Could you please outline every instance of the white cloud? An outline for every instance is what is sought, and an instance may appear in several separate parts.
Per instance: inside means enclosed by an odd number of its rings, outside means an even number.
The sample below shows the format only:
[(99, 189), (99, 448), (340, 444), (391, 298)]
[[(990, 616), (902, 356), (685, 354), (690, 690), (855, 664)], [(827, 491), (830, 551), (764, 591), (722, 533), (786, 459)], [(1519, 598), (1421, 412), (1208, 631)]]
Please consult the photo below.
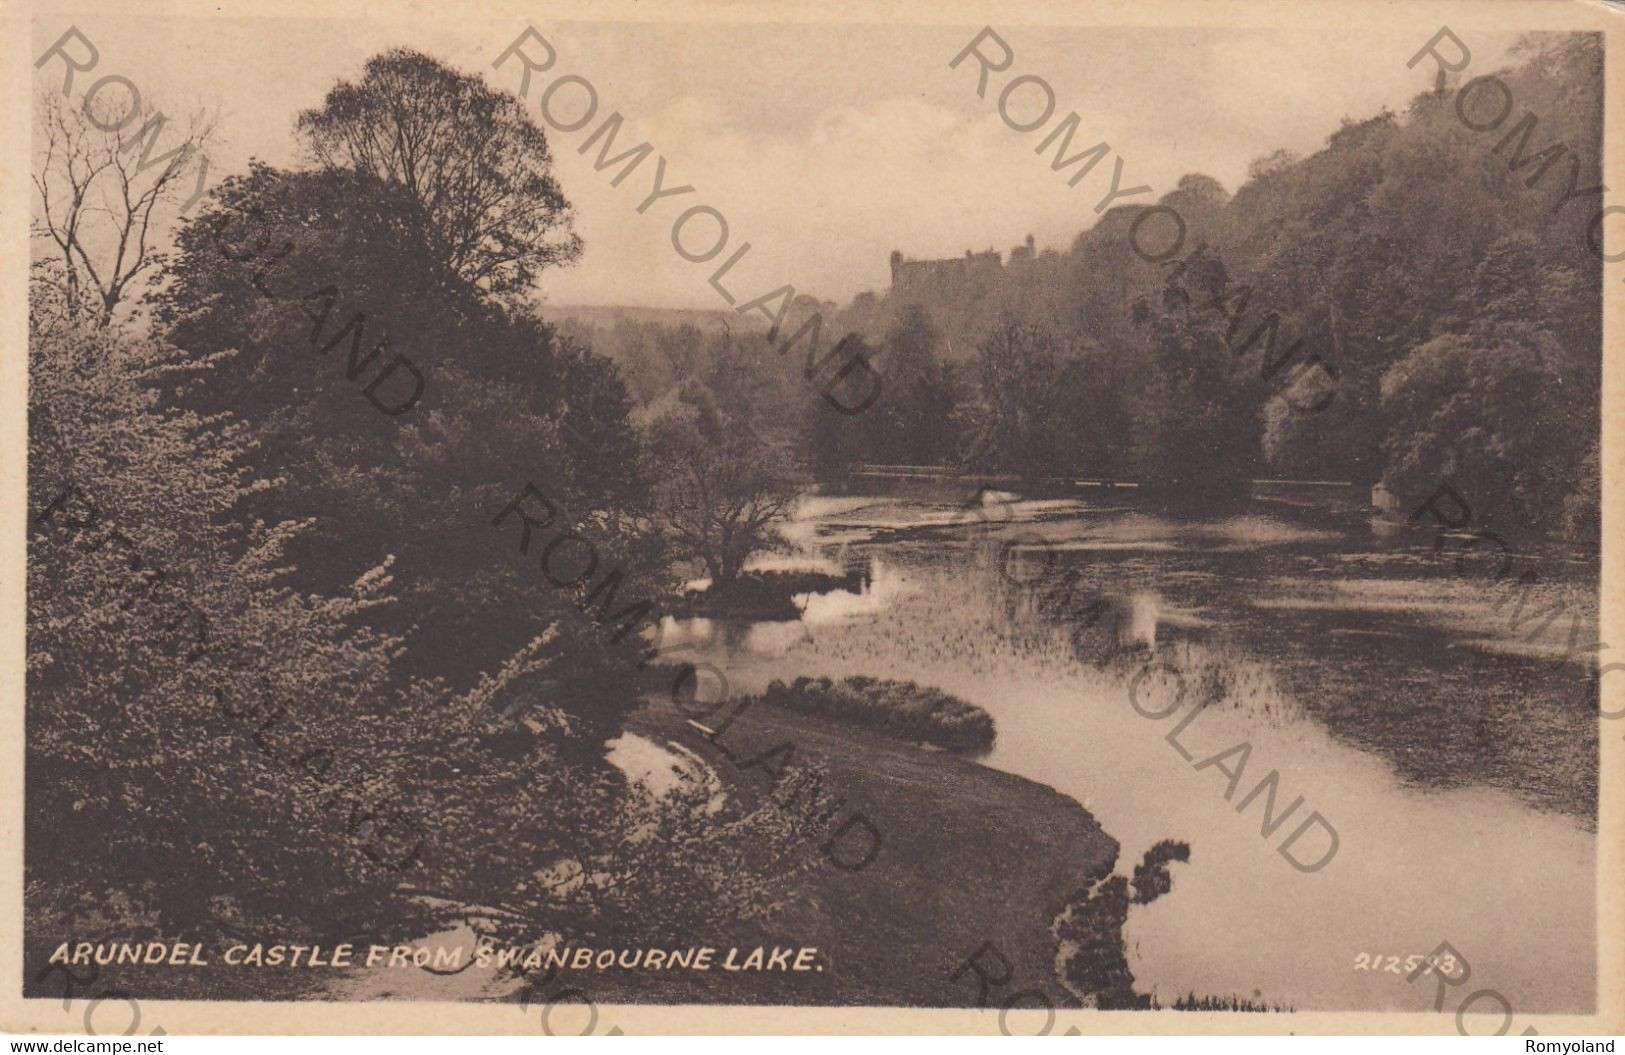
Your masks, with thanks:
[[(747, 297), (790, 281), (802, 292), (842, 301), (860, 289), (885, 286), (891, 249), (916, 257), (958, 255), (968, 248), (1006, 250), (1032, 232), (1040, 244), (1063, 248), (1097, 218), (1094, 209), (1111, 184), (1113, 160), (1106, 160), (1074, 187), (1034, 150), (1056, 121), (1075, 109), (1082, 119), (1074, 152), (1105, 140), (1125, 162), (1124, 185), (1150, 184), (1160, 196), (1185, 172), (1206, 171), (1234, 189), (1251, 159), (1283, 146), (1302, 152), (1317, 149), (1343, 116), (1366, 117), (1385, 105), (1398, 109), (1428, 82), (1427, 70), (1403, 65), (1427, 37), (1410, 29), (1373, 27), (1334, 34), (1284, 31), (1010, 26), (1005, 31), (1017, 58), (978, 99), (974, 66), (947, 66), (975, 30), (951, 26), (570, 23), (542, 27), (558, 53), (556, 67), (532, 78), (530, 105), (555, 75), (585, 75), (599, 91), (598, 117), (580, 132), (550, 132), (559, 174), (588, 250), (577, 267), (545, 276), (543, 293), (553, 301), (718, 307), (725, 303), (706, 283), (713, 266), (686, 263), (671, 247), (671, 222), (689, 205), (710, 204), (728, 218), (731, 249), (749, 240), (752, 251), (727, 280), (730, 288)], [(395, 44), (418, 47), (509, 91), (518, 89), (520, 66), (490, 64), (516, 36), (513, 23), (348, 22), (251, 18), (114, 18), (80, 19), (108, 71), (126, 74), (160, 98), (216, 100), (224, 117), (211, 182), (242, 169), (252, 154), (282, 165), (296, 161), (293, 120), (339, 79), (356, 77), (366, 57)], [(625, 116), (617, 149), (648, 139), (667, 160), (666, 186), (692, 184), (696, 191), (655, 202), (642, 217), (635, 210), (653, 184), (652, 158), (616, 189), (576, 149), (612, 110)], [(1035, 133), (1015, 133), (997, 117), (996, 100), (1005, 76), (1038, 73), (1055, 87), (1056, 118)], [(1509, 39), (1474, 35), (1474, 68), (1491, 68)]]

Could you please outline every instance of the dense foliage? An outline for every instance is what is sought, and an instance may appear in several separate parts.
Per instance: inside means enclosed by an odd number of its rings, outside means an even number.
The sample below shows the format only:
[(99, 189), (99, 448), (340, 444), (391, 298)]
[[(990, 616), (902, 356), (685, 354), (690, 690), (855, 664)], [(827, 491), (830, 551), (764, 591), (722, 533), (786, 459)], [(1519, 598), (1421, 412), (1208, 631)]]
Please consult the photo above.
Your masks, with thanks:
[[(466, 685), (571, 607), (564, 592), (522, 568), (505, 531), (493, 530), (490, 522), (527, 482), (534, 482), (572, 524), (580, 524), (631, 573), (629, 589), (648, 592), (647, 549), (635, 536), (642, 482), (637, 442), (627, 418), (629, 402), (610, 364), (556, 338), (545, 322), (493, 303), (424, 248), (432, 239), (432, 220), (401, 187), (364, 173), (336, 170), (285, 173), (261, 166), (226, 183), (199, 217), (182, 231), (158, 312), (171, 341), (198, 361), (221, 356), (214, 368), (174, 387), (181, 404), (210, 414), (228, 410), (253, 424), (261, 466), (286, 482), (276, 501), (318, 517), (311, 538), (290, 552), (304, 583), (330, 589), (358, 562), (376, 560), (381, 550), (396, 554), (407, 603), (391, 628), (409, 639), (408, 668)], [(370, 399), (367, 386), (385, 409), (401, 407), (414, 385), (407, 370), (385, 376), (399, 355), (422, 375), (422, 399), (393, 417)], [(558, 578), (568, 577), (582, 558), (572, 548), (557, 555)]]
[[(175, 238), (147, 317), (119, 323), (78, 308), (86, 287), (63, 276), (74, 260), (35, 267), (31, 306), (27, 897), (34, 944), (106, 932), (198, 940), (231, 933), (331, 942), (362, 932), (387, 941), (420, 938), (478, 905), (505, 920), (514, 940), (653, 940), (729, 926), (744, 939), (818, 853), (807, 819), (825, 808), (816, 772), (791, 766), (769, 793), (740, 800), (697, 785), (657, 796), (610, 764), (606, 752), (647, 687), (646, 632), (682, 575), (649, 493), (651, 455), (614, 364), (559, 335), (513, 292), (567, 253), (556, 240), (569, 209), (549, 172), (545, 138), (515, 102), (421, 56), (395, 51), (369, 63), (361, 86), (342, 85), (300, 123), (318, 168), (282, 170), (259, 164), (225, 181)], [(544, 212), (493, 216), (447, 199), (448, 187), (470, 191), (470, 164), (516, 195), (553, 195)], [(384, 136), (382, 154), (357, 150), (369, 133)]]
[(581, 240), (571, 230), (571, 209), (552, 172), (552, 157), (546, 137), (514, 95), (489, 89), (481, 79), (451, 69), (421, 52), (397, 47), (368, 60), (359, 83), (341, 82), (330, 90), (321, 107), (302, 113), (298, 123), (312, 157), (331, 171), (366, 173), (400, 188), (423, 210), (429, 221), (425, 228), (435, 258), (474, 288), (491, 295), (528, 297), (538, 275), (550, 266), (568, 263), (580, 256)]
[(1475, 131), (1459, 116), (1457, 83), (1443, 82), (1398, 113), (1346, 120), (1320, 151), (1302, 159), (1280, 152), (1259, 159), (1234, 195), (1205, 175), (1188, 175), (1158, 201), (1183, 221), (1185, 238), (1165, 262), (1152, 262), (1173, 239), (1173, 221), (1136, 203), (1109, 210), (1065, 252), (1045, 250), (951, 291), (911, 290), (861, 295), (839, 313), (823, 306), (826, 330), (852, 334), (886, 376), (880, 400), (859, 416), (832, 409), (761, 332), (716, 333), (645, 323), (598, 328), (593, 343), (624, 366), (639, 400), (654, 400), (681, 374), (703, 373), (708, 356), (746, 354), (754, 385), (732, 387), (729, 404), (757, 400), (752, 416), (762, 429), (794, 433), (816, 475), (833, 481), (861, 463), (954, 466), (1039, 479), (1058, 476), (1141, 480), (1174, 497), (1209, 503), (1239, 496), (1260, 475), (1383, 483), (1409, 512), (1447, 481), (1514, 545), (1558, 538), (1589, 545), (1597, 540), (1601, 267), (1588, 235), (1601, 181), (1601, 44), (1594, 36), (1548, 34), (1527, 37), (1502, 77), (1516, 105), (1495, 131)]

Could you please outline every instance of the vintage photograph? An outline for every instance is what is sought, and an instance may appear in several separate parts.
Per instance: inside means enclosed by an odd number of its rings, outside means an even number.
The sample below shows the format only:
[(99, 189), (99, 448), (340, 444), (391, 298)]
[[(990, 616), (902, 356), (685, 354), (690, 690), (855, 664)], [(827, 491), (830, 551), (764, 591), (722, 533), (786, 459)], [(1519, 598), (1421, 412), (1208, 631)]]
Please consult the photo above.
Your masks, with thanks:
[[(835, 8), (691, 4), (529, 9), (133, 3), (11, 11), (19, 70), (11, 162), (16, 394), (16, 749), (10, 1007), (65, 1033), (301, 1032), (338, 1032), (387, 1006), (393, 1031), (607, 1034), (726, 1030), (730, 1008), (784, 1008), (803, 1033), (841, 1028), (827, 1009), (967, 1011), (981, 1033), (1296, 1029), (1314, 1013), (1406, 1014), (1409, 1033), (1551, 1035), (1550, 1016), (1619, 1027), (1618, 824), (1601, 779), (1625, 732), (1603, 588), (1605, 467), (1620, 456), (1604, 405), (1605, 300), (1617, 300), (1624, 211), (1606, 185), (1607, 59), (1625, 15), (1602, 4), (986, 8)], [(873, 1028), (935, 1031), (925, 1015)]]

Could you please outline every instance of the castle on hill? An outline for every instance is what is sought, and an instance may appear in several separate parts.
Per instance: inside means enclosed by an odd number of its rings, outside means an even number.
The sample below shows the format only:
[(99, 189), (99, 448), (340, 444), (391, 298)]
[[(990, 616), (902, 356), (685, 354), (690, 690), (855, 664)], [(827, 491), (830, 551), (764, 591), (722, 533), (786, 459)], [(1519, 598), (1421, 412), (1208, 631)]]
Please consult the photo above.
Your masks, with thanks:
[(966, 251), (963, 257), (929, 260), (906, 259), (899, 250), (894, 250), (890, 256), (892, 296), (903, 301), (925, 303), (956, 299), (991, 287), (1006, 268), (1025, 267), (1034, 257), (1034, 238), (1029, 233), (1024, 244), (1011, 248), (1007, 265), (998, 251), (991, 249), (981, 252)]

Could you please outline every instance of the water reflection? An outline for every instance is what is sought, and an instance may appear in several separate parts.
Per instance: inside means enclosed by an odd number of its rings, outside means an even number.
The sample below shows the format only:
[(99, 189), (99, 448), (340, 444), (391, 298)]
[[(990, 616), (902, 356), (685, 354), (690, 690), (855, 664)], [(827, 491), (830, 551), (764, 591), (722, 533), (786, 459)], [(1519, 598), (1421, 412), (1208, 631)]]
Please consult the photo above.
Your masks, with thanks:
[(836, 590), (796, 596), (795, 602), (803, 613), (801, 622), (811, 626), (833, 623), (848, 619), (876, 615), (910, 590), (906, 575), (877, 556), (870, 559), (868, 574), (857, 591)]
[(1130, 616), (1126, 631), (1119, 634), (1119, 645), (1128, 648), (1155, 649), (1158, 616), (1160, 609), (1160, 595), (1153, 591), (1140, 590), (1133, 593), (1128, 602)]
[[(754, 691), (773, 678), (866, 674), (915, 680), (963, 696), (994, 714), (1000, 735), (987, 763), (1050, 785), (1080, 801), (1122, 845), (1122, 864), (1170, 836), (1192, 844), (1191, 862), (1174, 866), (1174, 893), (1129, 915), (1130, 961), (1143, 986), (1168, 1002), (1185, 993), (1254, 995), (1303, 1008), (1432, 1008), (1431, 987), (1355, 968), (1357, 954), (1423, 955), (1447, 940), (1472, 962), (1474, 980), (1504, 992), (1520, 1013), (1590, 1010), (1595, 980), (1593, 910), (1596, 714), (1575, 691), (1575, 665), (1483, 646), (1498, 630), (1490, 596), (1444, 574), (1422, 554), (1371, 535), (1362, 512), (1276, 511), (1204, 522), (1083, 503), (1024, 503), (1009, 496), (1010, 520), (968, 522), (954, 503), (857, 497), (804, 506), (793, 532), (808, 551), (828, 558), (843, 544), (866, 557), (870, 576), (861, 588), (798, 598), (801, 618), (782, 622), (670, 621), (664, 641), (689, 640), (723, 658), (736, 691)], [(1278, 852), (1282, 840), (1313, 810), (1334, 824), (1342, 843), (1325, 869), (1301, 873)], [(1130, 682), (1151, 663), (1176, 673), (1190, 698), (1156, 721), (1129, 702)], [(1270, 830), (1263, 803), (1245, 796), (1268, 773), (1276, 774), (1284, 826)], [(1539, 634), (1524, 644), (1551, 653)], [(1197, 765), (1229, 749), (1227, 762)]]

